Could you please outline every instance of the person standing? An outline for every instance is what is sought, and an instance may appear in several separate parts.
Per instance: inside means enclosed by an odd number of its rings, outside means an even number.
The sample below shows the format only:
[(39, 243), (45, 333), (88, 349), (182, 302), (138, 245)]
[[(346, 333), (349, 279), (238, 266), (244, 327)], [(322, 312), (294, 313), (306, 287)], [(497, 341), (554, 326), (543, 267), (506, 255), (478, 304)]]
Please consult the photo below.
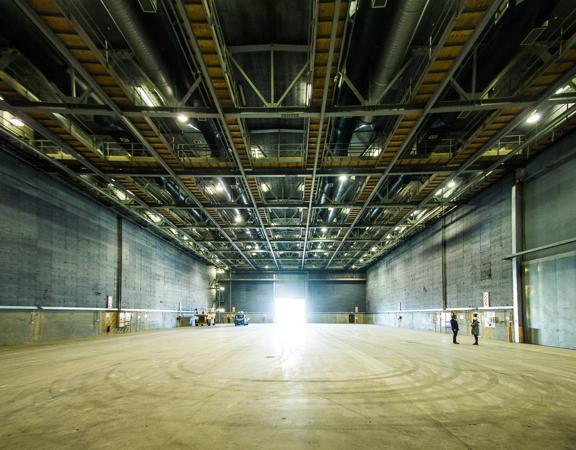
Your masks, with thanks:
[(196, 325), (198, 311), (199, 310), (195, 309), (193, 314), (190, 319), (190, 325), (191, 327), (195, 327)]
[(459, 344), (459, 342), (457, 342), (457, 337), (459, 329), (457, 318), (456, 314), (452, 314), (452, 316), (450, 322), (451, 327), (453, 334), (453, 344)]
[(473, 316), (473, 320), (471, 326), (471, 330), (472, 334), (474, 337), (475, 341), (473, 345), (479, 345), (478, 341), (479, 333), (479, 325), (478, 314), (474, 312)]

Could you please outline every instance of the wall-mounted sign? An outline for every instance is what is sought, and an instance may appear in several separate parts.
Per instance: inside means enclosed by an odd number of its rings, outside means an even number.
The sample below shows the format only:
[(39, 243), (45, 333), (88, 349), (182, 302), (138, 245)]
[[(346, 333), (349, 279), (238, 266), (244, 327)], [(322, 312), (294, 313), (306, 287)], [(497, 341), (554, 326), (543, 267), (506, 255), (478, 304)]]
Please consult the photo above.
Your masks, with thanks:
[(483, 307), (487, 308), (490, 307), (490, 301), (489, 292), (485, 291), (487, 292), (483, 292), (482, 300), (483, 306)]

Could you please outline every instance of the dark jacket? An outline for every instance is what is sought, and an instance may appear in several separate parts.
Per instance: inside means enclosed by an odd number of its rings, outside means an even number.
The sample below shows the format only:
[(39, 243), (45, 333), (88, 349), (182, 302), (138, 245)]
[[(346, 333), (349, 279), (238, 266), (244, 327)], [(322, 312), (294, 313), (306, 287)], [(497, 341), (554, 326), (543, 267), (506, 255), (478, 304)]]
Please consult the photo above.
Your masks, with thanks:
[(459, 328), (458, 323), (456, 319), (452, 318), (450, 321), (451, 329), (454, 330), (459, 330)]
[(471, 325), (471, 331), (472, 335), (477, 336), (479, 336), (479, 324), (480, 326), (478, 319), (473, 319), (473, 321)]

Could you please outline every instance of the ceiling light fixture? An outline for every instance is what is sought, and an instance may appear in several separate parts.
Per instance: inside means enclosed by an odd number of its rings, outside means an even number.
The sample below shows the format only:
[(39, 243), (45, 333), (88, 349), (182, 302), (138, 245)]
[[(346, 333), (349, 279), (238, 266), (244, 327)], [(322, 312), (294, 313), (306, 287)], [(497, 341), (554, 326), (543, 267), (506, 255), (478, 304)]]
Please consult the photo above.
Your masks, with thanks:
[(343, 183), (347, 181), (348, 180), (348, 176), (346, 175), (340, 175), (339, 177), (339, 181)]
[(241, 215), (236, 215), (234, 219), (234, 220), (236, 223), (240, 223), (244, 220), (243, 219)]
[(530, 124), (534, 124), (540, 121), (542, 116), (541, 115), (539, 112), (535, 111), (526, 119), (526, 123)]
[(216, 184), (215, 188), (216, 192), (220, 193), (223, 192), (224, 188), (222, 184), (221, 183), (217, 183), (219, 184)]
[(450, 180), (447, 184), (448, 188), (454, 188), (456, 186), (456, 182), (454, 180)]
[(321, 230), (322, 233), (326, 233), (327, 232), (327, 228), (326, 227), (322, 227)]
[(137, 85), (136, 90), (142, 100), (147, 106), (151, 107), (155, 106), (154, 103), (149, 95), (143, 87), (138, 86)]
[(261, 187), (262, 192), (266, 192), (265, 193), (269, 191), (269, 188), (267, 184), (262, 182)]
[(370, 251), (375, 252), (379, 249), (375, 246), (370, 249), (372, 250)]
[(152, 220), (154, 223), (158, 223), (162, 221), (162, 218), (158, 215), (154, 213), (147, 211), (146, 214), (150, 220)]
[(182, 114), (178, 114), (177, 117), (176, 116), (178, 122), (184, 124), (188, 122), (189, 121), (189, 117), (187, 115), (180, 113)]
[(22, 127), (25, 125), (24, 122), (20, 119), (16, 117), (12, 117), (9, 121), (12, 125), (18, 127)]

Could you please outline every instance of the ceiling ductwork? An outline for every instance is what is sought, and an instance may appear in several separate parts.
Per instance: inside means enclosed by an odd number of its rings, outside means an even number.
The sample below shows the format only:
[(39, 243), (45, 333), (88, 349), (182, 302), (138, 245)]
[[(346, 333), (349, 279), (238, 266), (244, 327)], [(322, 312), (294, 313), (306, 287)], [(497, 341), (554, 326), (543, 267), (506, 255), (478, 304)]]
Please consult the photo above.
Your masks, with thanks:
[[(391, 29), (382, 49), (376, 68), (372, 73), (368, 89), (367, 101), (372, 104), (376, 104), (380, 102), (383, 95), (389, 84), (400, 69), (412, 42), (428, 4), (429, 0), (404, 0), (399, 2), (393, 16)], [(334, 156), (346, 156), (351, 139), (358, 124), (358, 118), (343, 118), (336, 121), (332, 138)], [(389, 4), (386, 9), (375, 9), (371, 8), (364, 13), (368, 15), (361, 25), (361, 29), (356, 47), (366, 47), (373, 46), (375, 42), (368, 42), (368, 39), (373, 39), (372, 33), (366, 31), (381, 26), (380, 22), (382, 18), (380, 11), (392, 10)], [(374, 119), (370, 115), (362, 118), (363, 123), (372, 123)], [(369, 73), (369, 69), (363, 72)]]
[[(425, 11), (428, 4), (429, 0), (402, 0), (392, 22), (392, 27), (390, 31), (390, 35), (386, 41), (381, 53), (380, 59), (372, 76), (368, 96), (368, 102), (372, 104), (378, 104), (389, 84), (400, 69), (412, 42)], [(362, 122), (369, 123), (373, 122), (373, 117), (364, 117)]]
[[(178, 78), (169, 71), (171, 66), (146, 27), (142, 16), (142, 12), (136, 2), (128, 0), (100, 0), (131, 49), (142, 69), (154, 84), (166, 104), (173, 107), (181, 104), (177, 94), (185, 89), (178, 89)], [(189, 122), (201, 132), (211, 151), (212, 157), (224, 157), (227, 152), (220, 139), (218, 130), (213, 121), (200, 121), (193, 119)], [(198, 99), (193, 101), (194, 106), (202, 106)]]

